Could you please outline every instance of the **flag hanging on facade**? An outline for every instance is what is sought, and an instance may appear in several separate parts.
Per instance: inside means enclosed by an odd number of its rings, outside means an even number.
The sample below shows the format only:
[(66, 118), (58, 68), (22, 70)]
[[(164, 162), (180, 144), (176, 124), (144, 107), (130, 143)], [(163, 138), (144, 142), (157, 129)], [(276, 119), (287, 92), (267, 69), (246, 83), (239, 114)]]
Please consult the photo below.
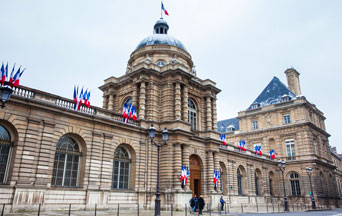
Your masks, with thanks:
[(269, 154), (269, 155), (271, 159), (275, 159), (275, 151), (272, 149)]
[(2, 63), (1, 69), (1, 73), (0, 82), (2, 86), (3, 84), (3, 82), (1, 82), (5, 79), (4, 75), (5, 75), (4, 63)]
[(245, 144), (245, 140), (240, 140), (239, 143), (238, 147), (240, 150), (241, 151), (246, 151)]
[(255, 150), (255, 154), (258, 155), (262, 156), (261, 145), (255, 145), (254, 150)]
[(134, 104), (132, 110), (132, 115), (133, 121), (136, 121), (137, 119), (137, 112), (136, 107)]
[(17, 72), (13, 78), (13, 87), (19, 86), (20, 79), (23, 73), (26, 69), (25, 67), (20, 73), (20, 67)]
[(161, 2), (161, 8), (163, 12), (164, 10), (165, 15), (169, 16), (167, 15), (169, 15), (163, 4), (163, 2)]
[(215, 187), (217, 188), (218, 187), (218, 183), (220, 178), (220, 174), (218, 170), (216, 172), (214, 169), (214, 175), (213, 182)]
[(10, 78), (9, 82), (11, 87), (13, 86), (12, 83), (13, 83), (13, 79), (15, 67), (15, 63), (14, 65), (11, 72), (10, 77)]
[(187, 180), (189, 175), (189, 170), (187, 166), (185, 165), (183, 166), (182, 166), (181, 170), (181, 174), (180, 179), (182, 183), (182, 185), (186, 186), (185, 185), (187, 184)]
[(226, 140), (226, 134), (220, 134), (220, 140), (222, 141), (223, 145), (227, 145)]
[(90, 95), (91, 95), (90, 91), (88, 91), (87, 98), (87, 103), (86, 105), (89, 109), (90, 107)]
[(82, 106), (83, 92), (83, 87), (82, 87), (79, 97), (77, 108), (77, 110), (80, 110), (81, 104)]

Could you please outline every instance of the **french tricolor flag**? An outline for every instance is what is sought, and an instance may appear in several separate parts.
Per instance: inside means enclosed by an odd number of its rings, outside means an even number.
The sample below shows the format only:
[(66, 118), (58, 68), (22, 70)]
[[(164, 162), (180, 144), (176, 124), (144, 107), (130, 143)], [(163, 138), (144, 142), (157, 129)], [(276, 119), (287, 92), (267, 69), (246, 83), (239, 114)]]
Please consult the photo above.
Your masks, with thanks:
[(269, 155), (271, 159), (275, 159), (275, 151), (272, 149), (269, 154)]
[(223, 143), (223, 145), (227, 145), (226, 140), (226, 134), (220, 134), (220, 139)]
[(137, 115), (136, 106), (133, 105), (132, 111), (132, 115), (133, 121), (136, 121), (137, 119)]
[(163, 2), (161, 2), (161, 9), (164, 11), (165, 15), (169, 16), (167, 15), (169, 15), (163, 4)]

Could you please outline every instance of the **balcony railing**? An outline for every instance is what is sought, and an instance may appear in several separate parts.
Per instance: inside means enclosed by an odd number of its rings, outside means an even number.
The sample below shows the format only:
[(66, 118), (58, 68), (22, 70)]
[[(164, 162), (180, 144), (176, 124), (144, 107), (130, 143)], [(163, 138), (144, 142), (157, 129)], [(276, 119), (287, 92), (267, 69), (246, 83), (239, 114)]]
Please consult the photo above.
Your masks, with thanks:
[[(89, 115), (92, 115), (96, 117), (108, 119), (109, 120), (123, 123), (123, 119), (122, 114), (111, 111), (97, 107), (93, 106), (87, 107), (82, 105), (79, 110), (74, 110), (74, 101), (70, 99), (65, 98), (45, 92), (39, 90), (33, 89), (23, 86), (19, 86), (14, 88), (13, 89), (13, 96), (19, 98), (24, 98), (29, 99), (33, 101), (38, 101), (50, 104), (51, 105), (70, 110), (70, 111), (77, 112)], [(140, 126), (140, 121), (135, 122), (132, 120), (130, 118), (127, 124), (136, 126)]]

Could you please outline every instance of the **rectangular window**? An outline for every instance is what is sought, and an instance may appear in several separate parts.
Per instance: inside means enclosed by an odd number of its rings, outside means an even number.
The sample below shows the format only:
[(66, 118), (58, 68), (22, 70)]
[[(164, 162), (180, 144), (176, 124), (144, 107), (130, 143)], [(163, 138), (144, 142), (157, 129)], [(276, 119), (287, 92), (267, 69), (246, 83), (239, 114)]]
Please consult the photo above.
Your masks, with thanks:
[(292, 139), (288, 139), (290, 140), (285, 140), (286, 150), (287, 159), (290, 160), (295, 160), (296, 158), (296, 154), (294, 140)]
[(252, 129), (254, 130), (258, 129), (258, 121), (257, 120), (253, 120), (252, 123)]
[(283, 116), (284, 124), (287, 124), (291, 123), (290, 116), (288, 113), (287, 115), (285, 115)]

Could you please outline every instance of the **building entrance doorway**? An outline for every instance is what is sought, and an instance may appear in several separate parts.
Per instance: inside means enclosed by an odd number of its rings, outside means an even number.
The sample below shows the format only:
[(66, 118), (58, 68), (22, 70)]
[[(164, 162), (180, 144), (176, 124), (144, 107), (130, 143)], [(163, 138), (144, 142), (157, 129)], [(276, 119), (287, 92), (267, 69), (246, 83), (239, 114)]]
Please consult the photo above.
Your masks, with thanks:
[(195, 155), (191, 155), (190, 158), (190, 188), (192, 191), (192, 195), (196, 195), (198, 198), (201, 194), (201, 164), (200, 159), (199, 157)]

